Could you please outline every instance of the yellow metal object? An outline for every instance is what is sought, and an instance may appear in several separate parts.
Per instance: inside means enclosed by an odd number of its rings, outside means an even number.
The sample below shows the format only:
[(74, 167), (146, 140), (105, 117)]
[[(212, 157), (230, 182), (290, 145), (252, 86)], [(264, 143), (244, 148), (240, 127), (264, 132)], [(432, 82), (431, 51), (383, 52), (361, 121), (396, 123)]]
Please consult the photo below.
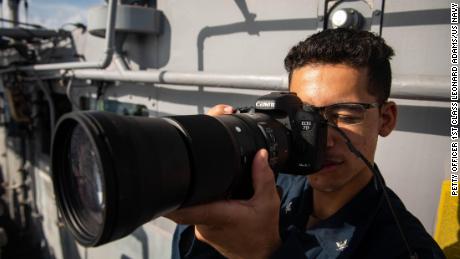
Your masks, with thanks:
[(17, 88), (6, 87), (5, 89), (5, 93), (9, 106), (9, 111), (12, 119), (17, 122), (20, 123), (25, 123), (30, 122), (30, 117), (29, 115), (30, 113), (28, 105), (23, 93)]
[(460, 208), (459, 203), (460, 201), (458, 196), (451, 196), (451, 180), (445, 180), (442, 185), (441, 194), (438, 210), (437, 217), (435, 236), (434, 237), (437, 242), (445, 254), (448, 259), (460, 259)]

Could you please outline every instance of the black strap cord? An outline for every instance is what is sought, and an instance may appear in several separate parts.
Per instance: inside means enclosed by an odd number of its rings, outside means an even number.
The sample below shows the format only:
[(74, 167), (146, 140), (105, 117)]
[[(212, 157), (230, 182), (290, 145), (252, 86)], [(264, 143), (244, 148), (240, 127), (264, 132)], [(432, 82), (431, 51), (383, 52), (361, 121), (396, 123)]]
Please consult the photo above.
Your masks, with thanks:
[(412, 250), (402, 228), (398, 218), (390, 201), (388, 193), (386, 190), (382, 177), (376, 170), (375, 168), (353, 144), (349, 138), (342, 129), (333, 124), (328, 121), (327, 125), (338, 132), (345, 140), (345, 142), (349, 150), (364, 162), (369, 169), (371, 170), (374, 175), (376, 190), (379, 186), (382, 190), (382, 193), (387, 203), (393, 218), (399, 231), (401, 237), (404, 243), (409, 254), (409, 259), (418, 259), (418, 255)]

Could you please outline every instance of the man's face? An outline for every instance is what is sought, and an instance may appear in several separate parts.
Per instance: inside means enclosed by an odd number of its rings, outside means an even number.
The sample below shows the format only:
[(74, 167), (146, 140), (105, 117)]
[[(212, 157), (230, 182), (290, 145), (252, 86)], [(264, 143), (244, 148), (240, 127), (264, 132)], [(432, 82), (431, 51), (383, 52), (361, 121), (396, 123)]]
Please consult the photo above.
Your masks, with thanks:
[[(312, 64), (294, 70), (291, 77), (290, 90), (296, 93), (303, 102), (317, 107), (321, 107), (339, 103), (377, 103), (377, 98), (369, 94), (367, 88), (369, 82), (366, 69), (358, 69), (342, 64)], [(349, 151), (343, 138), (333, 129), (329, 127), (328, 131), (326, 159), (322, 169), (316, 173), (308, 176), (311, 185), (316, 191), (329, 192), (337, 191), (345, 187), (356, 186), (356, 188), (369, 180), (372, 174), (362, 161)], [(372, 164), (379, 134), (388, 135), (393, 128), (396, 115), (396, 107), (389, 108), (385, 106), (380, 110), (376, 108), (371, 108), (365, 111), (363, 120), (360, 124), (347, 125), (341, 127), (355, 146)], [(389, 112), (394, 114), (386, 114)]]

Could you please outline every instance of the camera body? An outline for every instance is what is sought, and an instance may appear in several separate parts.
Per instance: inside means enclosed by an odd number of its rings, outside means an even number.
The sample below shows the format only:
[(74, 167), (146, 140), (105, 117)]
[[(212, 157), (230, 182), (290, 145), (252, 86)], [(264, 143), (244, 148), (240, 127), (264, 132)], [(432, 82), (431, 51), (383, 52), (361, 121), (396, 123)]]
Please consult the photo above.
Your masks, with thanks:
[[(228, 131), (226, 135), (232, 139), (231, 144), (225, 144), (224, 134), (220, 134), (218, 140), (222, 145), (231, 146), (231, 156), (237, 158), (230, 164), (211, 169), (212, 165), (202, 166), (195, 175), (197, 186), (191, 191), (192, 195), (184, 202), (183, 206), (193, 205), (208, 198), (210, 193), (202, 193), (202, 190), (209, 190), (212, 182), (219, 181), (225, 191), (219, 198), (236, 199), (249, 199), (253, 194), (251, 177), (252, 161), (257, 151), (264, 148), (268, 151), (269, 164), (276, 175), (280, 173), (300, 175), (312, 174), (320, 169), (324, 161), (327, 137), (327, 123), (315, 108), (303, 104), (295, 93), (285, 92), (273, 92), (257, 99), (255, 107), (239, 109), (240, 113), (213, 117)], [(196, 123), (190, 123), (181, 116), (167, 118), (175, 121), (175, 126), (183, 129), (184, 135), (193, 134), (193, 128)], [(197, 147), (197, 141), (188, 144), (198, 149), (190, 153), (195, 154), (206, 152), (207, 146)], [(210, 161), (219, 161), (219, 157), (213, 156), (214, 149), (205, 157), (214, 157)], [(185, 139), (197, 139), (200, 137), (190, 135)], [(215, 170), (222, 172), (219, 176), (215, 176)], [(220, 127), (215, 126), (213, 131), (218, 131)], [(212, 133), (207, 134), (212, 140)], [(194, 161), (201, 160), (193, 158)]]
[[(287, 133), (290, 138), (290, 153), (286, 165), (282, 167), (283, 173), (291, 174), (304, 175), (318, 171), (321, 167), (325, 158), (325, 153), (327, 138), (327, 121), (319, 114), (317, 110), (310, 106), (304, 105), (295, 93), (287, 92), (273, 92), (269, 94), (261, 97), (256, 102), (254, 112), (267, 114), (288, 129)], [(271, 165), (275, 165), (279, 157), (276, 140), (271, 129), (264, 123), (259, 123), (260, 130), (265, 133), (269, 155), (269, 160)]]

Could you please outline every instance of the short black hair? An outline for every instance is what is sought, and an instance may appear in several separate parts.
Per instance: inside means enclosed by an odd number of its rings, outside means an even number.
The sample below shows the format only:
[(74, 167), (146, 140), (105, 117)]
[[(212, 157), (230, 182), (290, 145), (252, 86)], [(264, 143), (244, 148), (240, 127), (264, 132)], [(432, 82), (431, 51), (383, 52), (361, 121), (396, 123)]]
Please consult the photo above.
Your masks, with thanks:
[(339, 28), (337, 29), (327, 29), (312, 35), (305, 40), (300, 42), (295, 46), (291, 48), (284, 61), (285, 67), (289, 74), (289, 82), (290, 84), (293, 71), (306, 65), (313, 64), (344, 64), (356, 68), (367, 68), (369, 81), (368, 92), (376, 97), (381, 104), (386, 101), (390, 94), (392, 77), (391, 72), (390, 60), (394, 53), (393, 49), (385, 43), (384, 39), (368, 31), (360, 31), (351, 29)]

